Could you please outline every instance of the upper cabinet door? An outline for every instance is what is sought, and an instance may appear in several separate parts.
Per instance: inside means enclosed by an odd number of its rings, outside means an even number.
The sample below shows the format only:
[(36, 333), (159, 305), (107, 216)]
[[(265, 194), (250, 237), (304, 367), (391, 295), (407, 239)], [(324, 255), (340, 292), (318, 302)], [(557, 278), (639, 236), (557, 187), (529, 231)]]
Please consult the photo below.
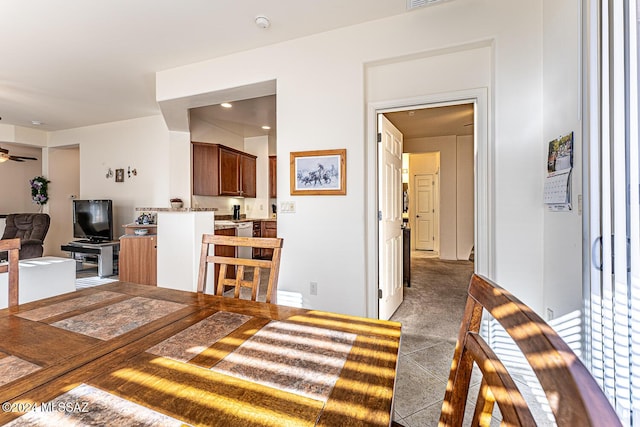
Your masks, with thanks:
[(193, 195), (214, 196), (219, 195), (218, 164), (219, 157), (217, 145), (200, 143), (192, 143), (193, 190)]
[(219, 171), (220, 189), (220, 195), (235, 196), (241, 196), (240, 161), (240, 155), (237, 151), (232, 151), (220, 146), (219, 149), (219, 157), (220, 167)]
[(221, 145), (197, 142), (192, 142), (193, 194), (198, 195), (211, 196), (256, 197), (256, 156), (227, 147)]
[(277, 156), (269, 156), (269, 198), (277, 198)]
[(241, 184), (242, 196), (250, 198), (256, 198), (256, 157), (248, 155), (242, 155), (240, 159), (241, 163), (240, 170), (241, 168)]

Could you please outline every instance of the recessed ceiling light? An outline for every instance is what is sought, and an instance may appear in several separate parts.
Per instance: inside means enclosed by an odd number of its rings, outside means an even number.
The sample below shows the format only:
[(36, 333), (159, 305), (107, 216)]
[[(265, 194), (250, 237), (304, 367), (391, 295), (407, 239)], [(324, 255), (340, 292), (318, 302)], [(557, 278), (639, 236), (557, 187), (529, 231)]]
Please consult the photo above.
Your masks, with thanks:
[(42, 125), (42, 122), (37, 120), (33, 120), (31, 121), (32, 125), (38, 126)]
[(231, 108), (232, 106), (232, 104), (230, 103), (224, 102), (226, 103), (222, 103), (221, 106), (225, 108)]
[(269, 126), (265, 125), (261, 127), (263, 130), (269, 130), (272, 128)]

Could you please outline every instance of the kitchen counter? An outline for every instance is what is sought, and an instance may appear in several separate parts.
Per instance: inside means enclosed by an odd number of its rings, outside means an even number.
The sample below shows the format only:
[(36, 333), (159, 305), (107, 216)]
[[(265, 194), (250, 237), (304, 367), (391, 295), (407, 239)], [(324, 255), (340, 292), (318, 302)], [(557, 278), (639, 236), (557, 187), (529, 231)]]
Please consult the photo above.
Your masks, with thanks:
[(138, 207), (134, 209), (137, 211), (167, 212), (213, 212), (218, 210), (218, 208), (189, 208), (185, 207), (181, 208), (164, 208), (142, 207)]

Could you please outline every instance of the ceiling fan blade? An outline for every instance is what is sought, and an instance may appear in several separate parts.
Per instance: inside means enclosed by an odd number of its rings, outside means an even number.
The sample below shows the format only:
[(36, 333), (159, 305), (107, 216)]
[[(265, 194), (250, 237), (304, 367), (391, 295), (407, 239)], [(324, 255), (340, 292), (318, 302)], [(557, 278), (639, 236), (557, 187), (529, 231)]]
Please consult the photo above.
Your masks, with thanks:
[(34, 157), (22, 156), (16, 156), (10, 155), (10, 157), (12, 160), (16, 160), (18, 159), (22, 161), (23, 160), (36, 160), (38, 159)]
[(18, 158), (14, 156), (9, 156), (9, 160), (20, 162), (24, 162), (25, 160)]

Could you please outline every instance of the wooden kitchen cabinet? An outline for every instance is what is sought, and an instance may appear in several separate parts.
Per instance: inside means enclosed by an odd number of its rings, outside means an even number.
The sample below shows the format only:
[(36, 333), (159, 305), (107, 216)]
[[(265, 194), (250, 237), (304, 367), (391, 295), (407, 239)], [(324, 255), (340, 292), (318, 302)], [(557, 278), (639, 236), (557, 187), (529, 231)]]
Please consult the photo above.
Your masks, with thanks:
[(152, 235), (139, 236), (133, 235), (125, 235), (120, 238), (119, 267), (119, 280), (146, 285), (157, 286), (157, 235)]
[(193, 195), (216, 196), (256, 197), (256, 156), (228, 147), (216, 144), (192, 142)]
[[(254, 219), (253, 224), (253, 237), (261, 237), (261, 227), (262, 221), (255, 221)], [(261, 249), (259, 248), (252, 248), (252, 258), (257, 259), (261, 257)]]
[[(277, 237), (277, 222), (272, 220), (255, 221), (254, 219), (253, 226), (253, 237)], [(258, 259), (271, 259), (273, 255), (273, 249), (253, 248), (252, 257)]]
[(241, 193), (240, 180), (240, 154), (234, 150), (234, 152), (224, 147), (219, 147), (219, 170), (218, 172), (220, 185), (219, 186), (219, 195), (237, 196)]
[(244, 197), (252, 198), (256, 198), (256, 157), (251, 155), (244, 154), (240, 156), (241, 189), (241, 192)]
[[(229, 257), (236, 257), (236, 248), (232, 246), (214, 245), (214, 255), (218, 256)], [(236, 236), (236, 230), (234, 226), (233, 228), (217, 229), (213, 232), (216, 235)], [(214, 285), (213, 292), (215, 294), (217, 286), (217, 282), (219, 274), (220, 269), (220, 265), (216, 264), (214, 266), (214, 277), (213, 281)], [(228, 268), (226, 278), (235, 278), (235, 270), (231, 268)]]
[(277, 156), (269, 156), (269, 198), (277, 198)]

